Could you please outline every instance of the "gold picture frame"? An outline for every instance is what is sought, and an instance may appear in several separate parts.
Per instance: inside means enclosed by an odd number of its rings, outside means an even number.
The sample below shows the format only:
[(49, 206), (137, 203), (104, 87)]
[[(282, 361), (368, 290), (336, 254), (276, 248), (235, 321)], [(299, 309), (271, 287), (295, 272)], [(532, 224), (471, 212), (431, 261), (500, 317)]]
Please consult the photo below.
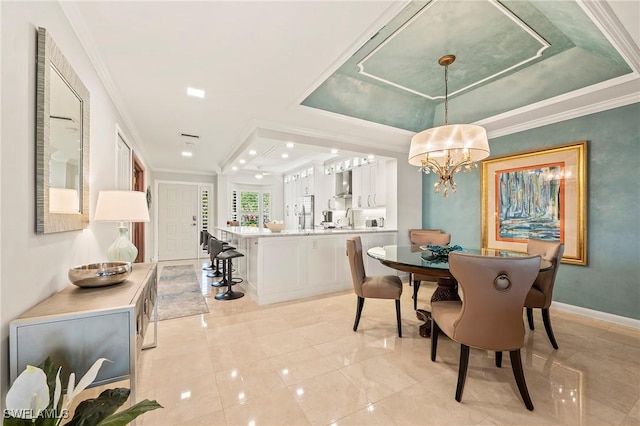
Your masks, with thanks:
[(563, 241), (566, 248), (561, 262), (580, 265), (587, 265), (587, 248), (586, 233), (587, 221), (586, 198), (587, 168), (587, 141), (580, 141), (547, 149), (531, 151), (488, 159), (482, 162), (481, 187), (482, 248), (512, 250), (526, 252), (527, 239), (532, 238), (554, 241)]

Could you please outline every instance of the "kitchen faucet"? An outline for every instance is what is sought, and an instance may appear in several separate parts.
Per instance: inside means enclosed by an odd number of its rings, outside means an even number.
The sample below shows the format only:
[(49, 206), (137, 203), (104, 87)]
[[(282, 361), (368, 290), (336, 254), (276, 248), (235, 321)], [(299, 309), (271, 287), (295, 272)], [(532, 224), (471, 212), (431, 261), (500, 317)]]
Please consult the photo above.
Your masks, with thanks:
[(349, 215), (351, 211), (351, 207), (348, 207), (345, 212), (345, 218), (347, 218), (347, 226), (352, 226), (351, 216)]

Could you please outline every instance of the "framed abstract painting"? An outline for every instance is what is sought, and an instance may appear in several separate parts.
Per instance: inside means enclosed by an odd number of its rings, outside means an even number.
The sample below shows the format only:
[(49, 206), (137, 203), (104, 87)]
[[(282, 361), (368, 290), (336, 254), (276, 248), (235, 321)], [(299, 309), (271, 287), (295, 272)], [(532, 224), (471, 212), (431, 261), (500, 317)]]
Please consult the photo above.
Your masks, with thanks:
[(586, 171), (587, 141), (580, 141), (561, 146), (488, 159), (482, 162), (481, 188), (482, 242), (483, 248), (510, 250), (526, 252), (528, 238), (564, 242), (565, 248), (562, 262), (583, 265), (587, 265), (586, 231), (587, 227), (586, 206), (586, 188), (587, 176)]

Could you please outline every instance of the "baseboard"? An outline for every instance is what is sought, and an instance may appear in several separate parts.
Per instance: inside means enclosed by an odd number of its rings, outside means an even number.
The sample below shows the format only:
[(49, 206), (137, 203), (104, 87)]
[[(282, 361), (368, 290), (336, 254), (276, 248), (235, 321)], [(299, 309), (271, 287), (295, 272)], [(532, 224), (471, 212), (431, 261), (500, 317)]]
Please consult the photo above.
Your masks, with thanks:
[(594, 310), (558, 302), (552, 302), (552, 308), (559, 311), (577, 314), (583, 316), (624, 326), (636, 329), (640, 329), (640, 320)]
[[(611, 323), (636, 329), (640, 329), (640, 320), (621, 316), (604, 312), (594, 310), (554, 301), (552, 304), (552, 308), (559, 311), (571, 313)], [(409, 280), (409, 274), (398, 274), (402, 280)]]

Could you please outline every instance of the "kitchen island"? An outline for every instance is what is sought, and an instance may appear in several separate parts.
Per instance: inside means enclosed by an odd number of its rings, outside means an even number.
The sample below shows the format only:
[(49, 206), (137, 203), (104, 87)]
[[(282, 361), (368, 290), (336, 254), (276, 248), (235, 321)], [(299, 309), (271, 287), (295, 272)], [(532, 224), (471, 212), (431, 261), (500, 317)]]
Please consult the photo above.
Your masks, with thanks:
[[(340, 228), (336, 229), (286, 230), (276, 233), (256, 227), (216, 227), (217, 236), (230, 241), (245, 257), (237, 259), (236, 274), (245, 280), (239, 285), (260, 304), (266, 304), (297, 299), (351, 289), (352, 285), (351, 275), (346, 254), (346, 239), (357, 235), (361, 237), (363, 245), (363, 253), (371, 247), (397, 244), (397, 230), (375, 227), (362, 229)], [(397, 272), (364, 255), (365, 269), (368, 275), (396, 275)]]

